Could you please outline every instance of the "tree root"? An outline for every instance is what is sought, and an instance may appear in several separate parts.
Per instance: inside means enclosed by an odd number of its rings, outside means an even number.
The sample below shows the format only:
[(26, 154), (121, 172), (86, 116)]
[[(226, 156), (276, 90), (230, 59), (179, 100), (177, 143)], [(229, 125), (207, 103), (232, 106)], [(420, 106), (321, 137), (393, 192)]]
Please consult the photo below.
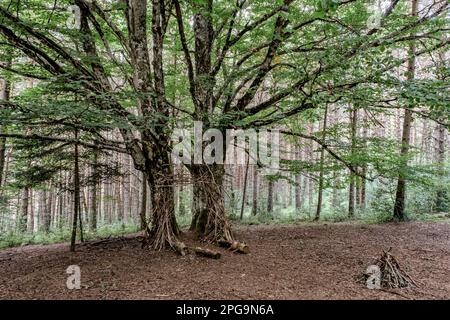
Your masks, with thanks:
[[(178, 240), (174, 240), (169, 243), (167, 243), (166, 248), (174, 250), (178, 255), (185, 256), (189, 254), (195, 254), (199, 256), (206, 257), (214, 259), (221, 259), (221, 253), (216, 251), (211, 250), (198, 247), (190, 247), (186, 246), (183, 242)], [(147, 231), (140, 241), (142, 242), (141, 246), (142, 248), (146, 247), (154, 249), (161, 250), (161, 247), (156, 248), (154, 241), (150, 240)]]

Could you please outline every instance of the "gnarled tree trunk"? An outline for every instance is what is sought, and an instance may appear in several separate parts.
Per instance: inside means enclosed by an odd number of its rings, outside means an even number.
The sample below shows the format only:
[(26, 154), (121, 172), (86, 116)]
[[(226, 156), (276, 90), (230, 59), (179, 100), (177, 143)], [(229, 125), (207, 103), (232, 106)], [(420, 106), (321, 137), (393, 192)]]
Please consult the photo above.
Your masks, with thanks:
[(215, 241), (224, 240), (232, 242), (233, 238), (230, 227), (227, 220), (224, 202), (223, 189), (223, 181), (225, 172), (223, 165), (216, 164), (214, 165), (193, 165), (190, 169), (193, 182), (194, 193), (193, 197), (194, 205), (193, 219), (191, 225), (191, 229), (196, 231), (202, 237), (208, 240)]

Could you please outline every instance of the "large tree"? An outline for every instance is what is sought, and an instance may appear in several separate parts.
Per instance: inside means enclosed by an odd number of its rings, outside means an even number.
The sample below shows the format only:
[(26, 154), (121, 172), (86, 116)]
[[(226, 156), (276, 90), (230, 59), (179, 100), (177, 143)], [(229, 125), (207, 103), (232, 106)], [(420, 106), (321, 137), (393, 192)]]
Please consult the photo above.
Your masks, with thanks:
[[(380, 24), (374, 26), (366, 24), (370, 16), (365, 1), (347, 0), (338, 2), (327, 0), (313, 4), (309, 1), (289, 0), (269, 2), (261, 0), (245, 1), (194, 0), (190, 1), (160, 0), (89, 1), (85, 0), (61, 1), (36, 0), (25, 2), (12, 0), (0, 6), (0, 33), (2, 49), (14, 47), (18, 62), (14, 67), (0, 66), (8, 72), (39, 80), (40, 97), (20, 96), (2, 105), (5, 116), (1, 119), (6, 125), (16, 118), (31, 120), (35, 126), (28, 133), (16, 127), (14, 132), (1, 135), (6, 137), (70, 142), (88, 148), (109, 150), (130, 154), (135, 167), (142, 172), (150, 187), (153, 220), (146, 230), (152, 248), (159, 249), (169, 246), (184, 254), (185, 246), (177, 240), (179, 232), (175, 218), (174, 173), (170, 157), (172, 128), (179, 122), (202, 121), (204, 129), (215, 127), (224, 133), (227, 128), (257, 128), (270, 127), (300, 113), (334, 102), (377, 98), (380, 103), (393, 101), (382, 96), (383, 90), (388, 85), (391, 93), (398, 84), (391, 78), (390, 70), (405, 62), (406, 58), (393, 58), (392, 52), (412, 41), (422, 40), (415, 55), (422, 55), (447, 45), (449, 40), (440, 38), (446, 27), (439, 21), (448, 9), (448, 1), (435, 1), (423, 9), (419, 19), (404, 14), (406, 7), (398, 0), (391, 0), (380, 18)], [(225, 172), (222, 164), (188, 164), (194, 186), (194, 225), (201, 236), (213, 241), (231, 243), (234, 239), (226, 217), (222, 186)], [(78, 139), (58, 135), (56, 128), (62, 125), (75, 125), (80, 134)], [(74, 11), (80, 15), (73, 28), (65, 27), (67, 4), (75, 5)], [(112, 129), (120, 133), (121, 140), (107, 139), (102, 133)], [(172, 62), (180, 50), (185, 58), (182, 67), (175, 66)], [(176, 83), (187, 83), (187, 89), (170, 87), (169, 82), (178, 76)], [(172, 99), (167, 90), (177, 90), (179, 94), (191, 99)], [(48, 131), (44, 132), (36, 127), (44, 121)], [(30, 115), (29, 109), (40, 111)], [(301, 132), (287, 132), (296, 135)], [(332, 153), (339, 160), (343, 159)]]

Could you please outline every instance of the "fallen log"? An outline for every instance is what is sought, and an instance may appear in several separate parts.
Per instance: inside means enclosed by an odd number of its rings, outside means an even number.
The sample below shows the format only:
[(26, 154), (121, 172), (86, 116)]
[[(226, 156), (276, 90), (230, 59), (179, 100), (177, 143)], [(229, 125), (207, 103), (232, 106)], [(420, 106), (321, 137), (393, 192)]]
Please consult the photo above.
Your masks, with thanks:
[(236, 241), (219, 240), (218, 242), (219, 246), (226, 248), (234, 252), (242, 253), (243, 254), (247, 254), (250, 252), (249, 248), (245, 243)]
[(199, 256), (208, 257), (214, 259), (220, 259), (221, 257), (221, 253), (207, 249), (202, 248), (198, 247), (188, 247), (189, 251), (193, 252), (197, 255)]
[(109, 242), (119, 239), (117, 238), (112, 238), (112, 236), (110, 235), (106, 238), (105, 238), (98, 240), (85, 242), (80, 245), (85, 246), (96, 246)]

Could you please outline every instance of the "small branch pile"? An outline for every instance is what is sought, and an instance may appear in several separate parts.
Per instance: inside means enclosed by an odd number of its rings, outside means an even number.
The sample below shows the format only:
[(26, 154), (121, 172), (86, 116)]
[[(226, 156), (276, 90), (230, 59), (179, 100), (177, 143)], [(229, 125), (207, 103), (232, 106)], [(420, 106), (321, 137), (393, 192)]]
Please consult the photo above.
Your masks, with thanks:
[(397, 288), (418, 287), (414, 280), (410, 277), (408, 273), (401, 268), (397, 260), (394, 255), (390, 252), (392, 248), (386, 251), (384, 249), (382, 256), (378, 260), (376, 264), (380, 268), (381, 274), (381, 287), (389, 289)]
[[(379, 289), (394, 289), (399, 288), (418, 287), (417, 283), (411, 278), (407, 272), (403, 270), (395, 257), (391, 252), (391, 247), (388, 251), (383, 250), (381, 257), (377, 259), (374, 265), (369, 267), (368, 271), (374, 272), (373, 275), (379, 277)], [(366, 273), (362, 279), (359, 280), (367, 281), (371, 275)]]

